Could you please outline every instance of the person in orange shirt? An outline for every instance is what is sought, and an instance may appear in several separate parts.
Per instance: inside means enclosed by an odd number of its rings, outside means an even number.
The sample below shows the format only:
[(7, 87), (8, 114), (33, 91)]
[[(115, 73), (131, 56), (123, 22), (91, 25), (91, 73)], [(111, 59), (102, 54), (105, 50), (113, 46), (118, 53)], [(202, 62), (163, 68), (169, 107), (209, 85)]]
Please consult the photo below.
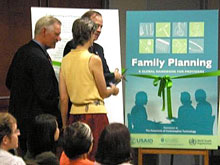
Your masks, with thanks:
[(63, 136), (63, 146), (64, 152), (62, 152), (60, 160), (60, 165), (94, 165), (94, 162), (93, 162), (88, 159), (87, 158), (88, 153), (92, 150), (93, 142), (93, 136), (90, 127), (86, 124), (82, 122), (75, 122), (65, 128)]

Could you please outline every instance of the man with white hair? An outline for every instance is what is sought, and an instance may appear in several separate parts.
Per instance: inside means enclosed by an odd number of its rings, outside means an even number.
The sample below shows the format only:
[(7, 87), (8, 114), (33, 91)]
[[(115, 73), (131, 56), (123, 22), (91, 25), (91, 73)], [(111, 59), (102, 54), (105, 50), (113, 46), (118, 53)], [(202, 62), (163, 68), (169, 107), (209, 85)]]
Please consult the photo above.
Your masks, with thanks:
[(26, 142), (28, 129), (30, 121), (36, 116), (43, 113), (48, 113), (53, 115), (57, 117), (61, 127), (61, 121), (60, 112), (58, 108), (59, 96), (58, 83), (51, 62), (51, 60), (47, 52), (47, 48), (55, 48), (56, 42), (60, 41), (61, 39), (60, 35), (61, 31), (61, 22), (56, 18), (52, 16), (44, 16), (38, 20), (35, 26), (35, 34), (34, 39), (20, 48), (18, 50), (15, 55), (9, 68), (6, 80), (6, 85), (10, 91), (10, 95), (9, 112), (14, 115), (18, 122), (18, 125), (21, 130), (21, 136), (19, 137), (20, 145), (21, 149), (26, 153)]

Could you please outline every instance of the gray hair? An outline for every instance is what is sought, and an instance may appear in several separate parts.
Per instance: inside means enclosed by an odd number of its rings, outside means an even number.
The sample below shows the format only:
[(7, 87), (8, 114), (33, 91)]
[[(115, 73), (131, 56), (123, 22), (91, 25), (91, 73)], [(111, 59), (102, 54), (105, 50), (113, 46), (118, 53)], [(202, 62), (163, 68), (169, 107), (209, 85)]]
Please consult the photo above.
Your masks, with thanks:
[(63, 141), (63, 148), (66, 155), (71, 159), (76, 159), (81, 155), (89, 152), (89, 150), (92, 144), (93, 138), (92, 133), (90, 127), (85, 123), (81, 122), (77, 121), (79, 122), (75, 122), (70, 125), (64, 130)]
[(35, 30), (34, 32), (35, 36), (39, 34), (42, 28), (45, 28), (50, 29), (53, 24), (57, 23), (61, 25), (60, 19), (59, 21), (57, 18), (56, 18), (52, 16), (43, 16), (45, 17), (41, 17), (37, 22), (35, 26)]
[(84, 45), (91, 37), (91, 34), (95, 32), (97, 28), (97, 26), (93, 21), (88, 18), (78, 18), (80, 19), (76, 19), (73, 24), (72, 29), (73, 38), (76, 45), (76, 46), (80, 45)]
[(98, 12), (94, 10), (90, 10), (88, 11), (81, 16), (81, 18), (90, 18), (90, 19), (95, 16), (101, 16), (102, 17), (101, 13)]

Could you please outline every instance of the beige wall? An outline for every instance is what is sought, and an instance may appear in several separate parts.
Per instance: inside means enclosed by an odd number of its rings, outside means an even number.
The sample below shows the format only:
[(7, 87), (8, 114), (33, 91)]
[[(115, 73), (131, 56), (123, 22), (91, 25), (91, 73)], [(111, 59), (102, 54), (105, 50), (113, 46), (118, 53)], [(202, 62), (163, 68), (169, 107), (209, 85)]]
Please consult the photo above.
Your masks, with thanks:
[(126, 68), (125, 67), (126, 51), (126, 11), (131, 10), (147, 10), (146, 0), (109, 0), (109, 8), (114, 9), (119, 9), (119, 13), (120, 29), (120, 35), (121, 51), (121, 55), (122, 67)]

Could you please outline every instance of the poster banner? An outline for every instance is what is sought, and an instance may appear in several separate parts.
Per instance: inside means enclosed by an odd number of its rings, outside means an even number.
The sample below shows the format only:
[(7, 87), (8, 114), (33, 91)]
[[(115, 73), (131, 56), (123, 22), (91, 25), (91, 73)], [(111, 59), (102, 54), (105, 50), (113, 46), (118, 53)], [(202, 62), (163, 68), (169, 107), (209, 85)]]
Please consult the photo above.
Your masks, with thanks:
[(189, 10), (185, 11), (128, 11), (126, 17), (126, 75), (127, 80), (125, 90), (125, 121), (131, 133), (132, 143), (132, 147), (155, 148), (175, 148), (214, 149), (218, 146), (217, 141), (218, 131), (217, 133), (218, 86), (217, 82), (219, 73), (218, 68), (218, 10)]
[[(64, 48), (67, 42), (72, 39), (72, 25), (74, 21), (82, 16), (86, 12), (91, 9), (69, 8), (61, 8), (31, 7), (32, 32), (32, 37), (34, 37), (34, 28), (37, 21), (40, 18), (47, 15), (51, 15), (59, 19), (62, 23), (61, 30), (61, 41), (57, 42), (55, 49), (48, 49), (48, 52), (52, 60), (53, 65), (57, 78), (58, 78), (60, 66), (61, 60), (62, 62)], [(111, 72), (114, 72), (114, 68), (119, 68), (119, 71), (121, 71), (121, 58), (120, 45), (119, 22), (118, 9), (93, 9), (101, 13), (103, 20), (103, 28), (98, 40), (94, 42), (99, 44), (103, 47), (106, 60), (108, 65)], [(120, 91), (117, 96), (112, 96), (106, 99), (105, 100), (105, 105), (107, 109), (108, 113), (109, 122), (117, 122), (124, 123), (123, 103), (122, 88), (122, 82), (117, 85)]]

